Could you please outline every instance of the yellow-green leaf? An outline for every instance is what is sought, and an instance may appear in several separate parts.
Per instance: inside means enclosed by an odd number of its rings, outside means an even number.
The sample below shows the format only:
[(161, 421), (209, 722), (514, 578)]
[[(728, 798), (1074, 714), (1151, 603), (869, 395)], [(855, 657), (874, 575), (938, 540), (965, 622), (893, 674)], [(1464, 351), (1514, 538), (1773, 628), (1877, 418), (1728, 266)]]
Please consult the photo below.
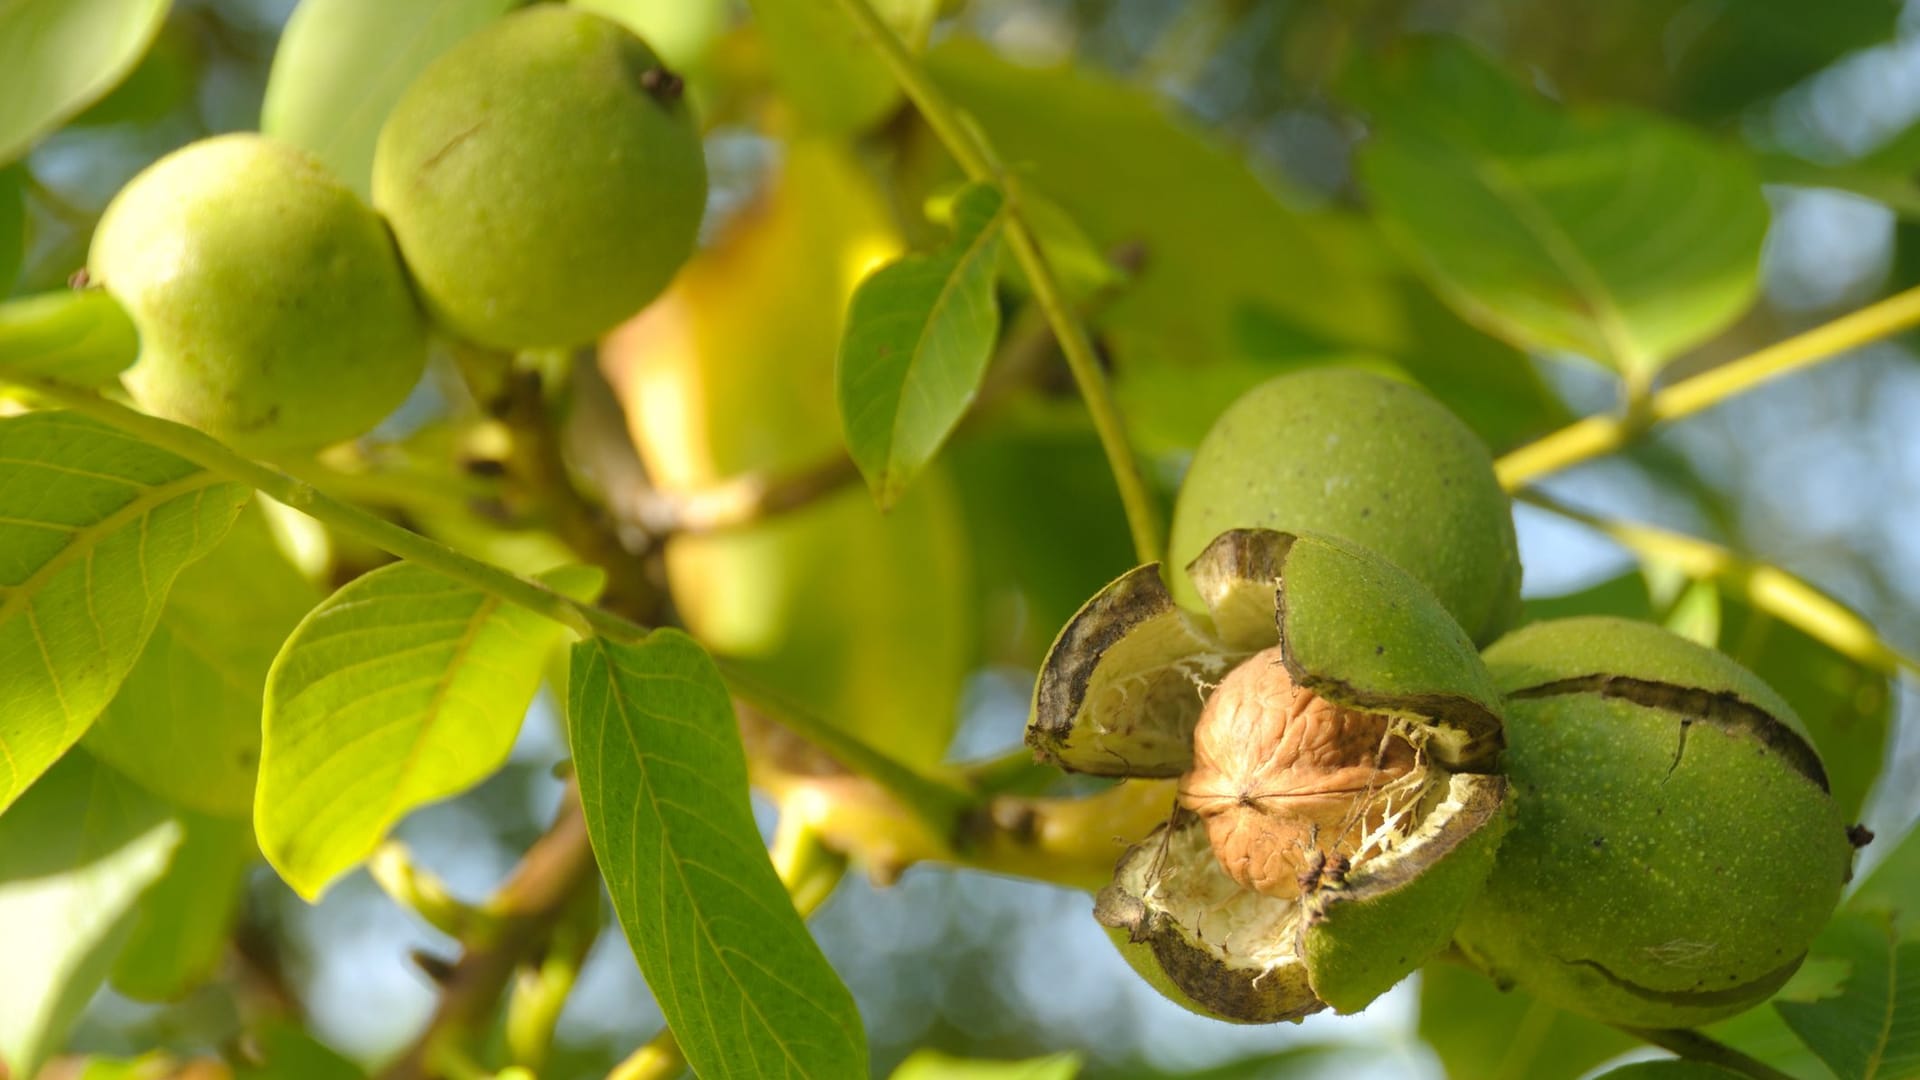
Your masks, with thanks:
[(167, 0), (10, 0), (0, 5), (0, 103), (0, 166), (22, 157), (35, 142), (102, 97), (133, 69), (164, 21), (169, 5)]
[(0, 805), (3, 810), (91, 726), (141, 654), (177, 573), (217, 545), (251, 493), (247, 487), (228, 482), (176, 456), (89, 420), (65, 413), (35, 413), (0, 420), (0, 673)]
[[(369, 855), (396, 821), (418, 806), (456, 794), (488, 776), (505, 761), (562, 628), (558, 624), (423, 567), (396, 562), (345, 585), (309, 614), (286, 641), (268, 674), (260, 772), (254, 807), (255, 828), (262, 851), (284, 880), (309, 901)], [(571, 567), (546, 574), (547, 583), (576, 596), (596, 594), (603, 576), (592, 568)]]

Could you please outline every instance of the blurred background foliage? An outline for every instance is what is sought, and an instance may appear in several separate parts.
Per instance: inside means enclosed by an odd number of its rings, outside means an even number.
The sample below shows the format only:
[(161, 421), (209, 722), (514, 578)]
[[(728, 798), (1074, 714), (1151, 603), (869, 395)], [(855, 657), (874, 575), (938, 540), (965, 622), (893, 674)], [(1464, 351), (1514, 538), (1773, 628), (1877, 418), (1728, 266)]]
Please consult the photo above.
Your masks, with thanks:
[[(1698, 371), (1920, 281), (1920, 13), (1892, 0), (1189, 0), (904, 0), (883, 6), (1034, 194), (1042, 233), (1110, 368), (1120, 407), (1165, 499), (1212, 416), (1243, 389), (1278, 371), (1335, 361), (1406, 372), (1459, 412), (1498, 453), (1619, 400), (1609, 365), (1634, 384)], [(665, 298), (572, 369), (568, 452), (575, 475), (626, 520), (646, 515), (640, 491), (692, 493), (745, 472), (805, 470), (836, 450), (832, 358), (851, 285), (877, 261), (944, 235), (924, 210), (957, 174), (870, 55), (791, 5), (699, 0), (591, 0), (642, 29), (685, 76), (706, 121), (714, 186), (701, 252)], [(763, 527), (671, 541), (661, 565), (679, 616), (707, 642), (903, 758), (929, 764), (994, 756), (1018, 745), (1033, 668), (1070, 611), (1132, 560), (1121, 509), (1072, 386), (1015, 279), (996, 386), (907, 502), (883, 518), (856, 486)], [(1090, 918), (1082, 892), (921, 865), (883, 887), (850, 877), (811, 923), (860, 1003), (881, 1071), (920, 1051), (900, 1076), (959, 1076), (930, 1051), (975, 1059), (1077, 1053), (1088, 1076), (1581, 1076), (1634, 1049), (1629, 1037), (1495, 991), (1465, 970), (1441, 966), (1408, 982), (1357, 1019), (1317, 1017), (1298, 1027), (1238, 1030), (1184, 1014), (1133, 978)], [(356, 185), (393, 81), (377, 68), (339, 85), (365, 58), (331, 49), (317, 12), (376, 20), (405, 49), (430, 53), (509, 5), (250, 0), (102, 4), (86, 36), (36, 37), (48, 0), (0, 5), (0, 66), (23, 64), (69, 102), (61, 129), (40, 141), (1, 118), (0, 293), (57, 289), (82, 262), (95, 216), (122, 183), (158, 155), (208, 133), (256, 127), (311, 142)], [(1920, 652), (1920, 363), (1895, 340), (1661, 430), (1626, 453), (1551, 477), (1540, 490), (1589, 514), (1662, 526), (1795, 571), (1865, 616), (1895, 649)], [(423, 1023), (436, 991), (409, 957), (451, 948), (357, 873), (309, 908), (266, 870), (234, 859), (232, 775), (208, 775), (168, 794), (205, 812), (184, 840), (202, 896), (238, 898), (230, 947), (219, 902), (180, 978), (157, 986), (129, 974), (86, 1006), (70, 1046), (107, 1057), (222, 1046), (269, 1000), (348, 1062), (290, 1028), (265, 1031), (307, 1075), (346, 1075), (392, 1056)], [(1896, 679), (1754, 608), (1738, 575), (1698, 581), (1682, 561), (1526, 503), (1516, 509), (1535, 612), (1612, 611), (1665, 620), (1753, 665), (1793, 702), (1814, 729), (1841, 798), (1883, 837), (1864, 856), (1860, 908), (1898, 908), (1920, 888), (1920, 848), (1901, 841), (1920, 808), (1920, 727)], [(1628, 159), (1680, 142), (1695, 164), (1623, 196), (1670, 209), (1671, 234), (1620, 237), (1609, 188), (1581, 205), (1595, 245), (1618, 248), (1624, 339), (1584, 339), (1547, 294), (1535, 319), (1501, 322), (1483, 304), (1542, 279), (1510, 253), (1434, 262), (1451, 232), (1499, 228), (1455, 192), (1449, 148), (1469, 144), (1493, 162), (1530, 138), (1588, 140)], [(338, 467), (404, 520), (523, 570), (552, 565), (565, 553), (511, 512), (471, 514), (491, 444), (447, 357), (405, 410)], [(412, 815), (397, 835), (461, 896), (484, 896), (553, 816), (565, 740), (543, 695), (507, 767), (470, 794)], [(602, 933), (563, 1016), (549, 1077), (600, 1074), (660, 1025), (620, 933)], [(227, 543), (276, 538), (296, 553), (249, 592), (296, 598), (232, 618), (280, 634), (312, 594), (378, 562), (374, 554), (263, 514)], [(169, 687), (137, 673), (128, 693), (187, 695), (195, 720), (246, 754), (246, 697), (182, 659)], [(1809, 1077), (1829, 1075), (1768, 1006), (1722, 1025), (1721, 1036)], [(1467, 86), (1498, 96), (1508, 76), (1542, 95), (1525, 114), (1488, 113), (1434, 143)], [(176, 645), (212, 620), (232, 582), (182, 580), (168, 622)], [(141, 784), (153, 754), (108, 714), (87, 749)], [(1712, 295), (1675, 302), (1658, 275), (1677, 260), (1704, 270)], [(127, 73), (109, 93), (74, 82), (108, 52)], [(1786, 997), (1818, 995), (1835, 970), (1816, 957)], [(1431, 34), (1477, 47), (1426, 52)]]

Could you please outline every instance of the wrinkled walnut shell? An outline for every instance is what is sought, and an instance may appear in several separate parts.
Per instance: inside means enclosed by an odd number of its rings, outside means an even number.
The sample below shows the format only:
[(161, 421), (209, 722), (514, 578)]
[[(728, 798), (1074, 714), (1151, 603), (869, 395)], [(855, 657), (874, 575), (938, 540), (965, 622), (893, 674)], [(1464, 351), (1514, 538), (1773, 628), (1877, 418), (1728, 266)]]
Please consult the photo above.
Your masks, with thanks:
[(1180, 804), (1204, 820), (1214, 852), (1229, 875), (1250, 889), (1285, 900), (1300, 897), (1306, 882), (1316, 880), (1329, 859), (1351, 859), (1385, 818), (1387, 792), (1393, 782), (1411, 772), (1417, 761), (1412, 745), (1390, 732), (1388, 717), (1338, 706), (1293, 683), (1275, 647), (1253, 656), (1227, 675), (1209, 698), (1194, 731), (1194, 763), (1181, 784)]

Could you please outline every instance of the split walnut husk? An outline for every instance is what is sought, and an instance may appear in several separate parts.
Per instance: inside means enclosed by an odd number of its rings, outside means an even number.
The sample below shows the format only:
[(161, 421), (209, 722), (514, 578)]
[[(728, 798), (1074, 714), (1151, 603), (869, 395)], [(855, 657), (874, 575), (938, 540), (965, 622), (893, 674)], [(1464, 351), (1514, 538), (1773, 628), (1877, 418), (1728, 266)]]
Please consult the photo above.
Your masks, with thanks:
[(1200, 1012), (1245, 1023), (1296, 1020), (1325, 1008), (1356, 1012), (1446, 945), (1460, 912), (1484, 882), (1506, 823), (1504, 779), (1493, 773), (1502, 744), (1499, 697), (1470, 640), (1432, 595), (1398, 567), (1359, 547), (1311, 534), (1236, 529), (1218, 537), (1186, 570), (1208, 610), (1191, 612), (1176, 605), (1156, 565), (1142, 566), (1110, 584), (1075, 616), (1055, 642), (1041, 674), (1027, 740), (1039, 755), (1070, 771), (1131, 778), (1181, 778), (1169, 821), (1125, 853), (1094, 911), (1138, 970), (1172, 998)]

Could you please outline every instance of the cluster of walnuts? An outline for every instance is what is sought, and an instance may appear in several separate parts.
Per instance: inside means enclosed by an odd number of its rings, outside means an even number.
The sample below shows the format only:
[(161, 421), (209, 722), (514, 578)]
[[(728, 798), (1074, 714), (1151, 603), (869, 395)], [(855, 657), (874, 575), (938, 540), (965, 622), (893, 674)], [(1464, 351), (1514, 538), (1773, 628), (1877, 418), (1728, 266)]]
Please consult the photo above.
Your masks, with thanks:
[(653, 300), (692, 251), (707, 192), (700, 136), (675, 79), (642, 40), (612, 20), (563, 5), (540, 5), (503, 17), (449, 49), (411, 84), (379, 132), (369, 205), (310, 153), (248, 132), (205, 139), (164, 157), (131, 181), (107, 208), (92, 244), (87, 276), (124, 304), (141, 334), (141, 356), (125, 380), (144, 410), (199, 427), (242, 449), (262, 453), (308, 450), (363, 433), (398, 406), (421, 376), (431, 323), (479, 345), (512, 349), (571, 345), (591, 340)]
[(1693, 1026), (1733, 1014), (1771, 996), (1798, 967), (1850, 875), (1854, 846), (1814, 747), (1790, 706), (1761, 679), (1722, 654), (1647, 623), (1598, 616), (1520, 625), (1520, 569), (1509, 506), (1484, 447), (1454, 415), (1413, 386), (1356, 369), (1321, 368), (1279, 377), (1250, 391), (1223, 414), (1198, 450), (1175, 508), (1172, 567), (1141, 566), (1092, 598), (1058, 636), (1040, 676), (1027, 739), (1040, 755), (1073, 772), (1181, 779), (1168, 822), (1127, 851), (1094, 908), (1136, 968), (1177, 1002), (1242, 1023), (1297, 1019), (1325, 1008), (1353, 1012), (1448, 947), (1497, 981), (1609, 1023), (1654, 1028)]

